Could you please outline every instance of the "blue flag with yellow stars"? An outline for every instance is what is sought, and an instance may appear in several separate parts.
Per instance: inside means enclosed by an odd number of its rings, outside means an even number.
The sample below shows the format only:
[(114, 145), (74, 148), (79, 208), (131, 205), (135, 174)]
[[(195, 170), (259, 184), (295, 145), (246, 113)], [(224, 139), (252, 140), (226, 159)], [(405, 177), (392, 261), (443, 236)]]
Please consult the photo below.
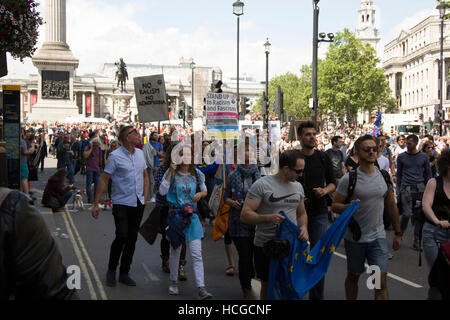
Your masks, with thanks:
[(276, 239), (287, 239), (290, 244), (290, 253), (288, 257), (278, 260), (272, 259), (270, 265), (268, 294), (267, 300), (299, 300), (303, 298), (307, 292), (319, 282), (325, 275), (331, 262), (332, 256), (345, 234), (350, 219), (359, 207), (359, 201), (354, 201), (335, 221), (311, 250), (308, 249), (308, 242), (301, 241), (298, 237), (300, 230), (295, 224), (288, 219), (286, 215), (282, 212), (286, 219), (281, 223), (277, 234)]

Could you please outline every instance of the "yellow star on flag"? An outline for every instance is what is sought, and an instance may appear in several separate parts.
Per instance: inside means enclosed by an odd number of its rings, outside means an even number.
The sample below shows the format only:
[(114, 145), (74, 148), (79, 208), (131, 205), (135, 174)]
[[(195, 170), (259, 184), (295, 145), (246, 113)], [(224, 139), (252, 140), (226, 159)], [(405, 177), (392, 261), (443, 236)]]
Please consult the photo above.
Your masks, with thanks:
[(312, 257), (309, 253), (306, 260), (308, 262), (312, 262), (312, 261), (313, 255)]
[(296, 253), (295, 256), (295, 260), (298, 260), (298, 255), (300, 254)]
[(326, 248), (324, 245), (323, 248), (320, 250), (322, 254), (323, 254)]
[(306, 251), (307, 253), (307, 249), (306, 248), (303, 252), (303, 255), (306, 256), (307, 256)]
[(289, 289), (292, 290), (292, 286), (289, 282), (287, 285), (288, 290)]
[(332, 245), (329, 250), (330, 250), (330, 253), (336, 252), (335, 251), (336, 248), (333, 243)]
[(293, 266), (290, 266), (289, 270), (292, 274), (293, 270)]

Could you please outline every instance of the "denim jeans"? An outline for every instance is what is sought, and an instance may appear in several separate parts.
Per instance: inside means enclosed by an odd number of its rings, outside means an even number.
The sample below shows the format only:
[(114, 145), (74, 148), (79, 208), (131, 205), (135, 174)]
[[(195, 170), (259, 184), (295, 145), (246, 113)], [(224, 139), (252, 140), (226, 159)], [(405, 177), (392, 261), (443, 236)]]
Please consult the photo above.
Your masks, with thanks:
[[(326, 231), (328, 227), (328, 214), (321, 214), (316, 216), (308, 216), (308, 228), (309, 240), (311, 244), (312, 249)], [(309, 292), (309, 296), (310, 300), (324, 300), (324, 282), (325, 278), (324, 278), (316, 284)]]
[(67, 177), (70, 185), (74, 183), (74, 165), (72, 161), (69, 161), (63, 164), (59, 164), (58, 166), (58, 169), (62, 168), (66, 169), (68, 174)]
[[(425, 222), (422, 233), (422, 246), (428, 268), (428, 273), (430, 272), (437, 258), (439, 249), (437, 245), (436, 240), (443, 243), (450, 241), (450, 230), (446, 230), (442, 229), (438, 226), (434, 226), (428, 222)], [(428, 289), (427, 298), (429, 300), (442, 300), (441, 294), (438, 289), (433, 287)]]
[(65, 205), (73, 195), (73, 193), (71, 190), (66, 193), (67, 194), (62, 195), (63, 202), (62, 206), (60, 203), (58, 199), (52, 196), (49, 201), (49, 202), (48, 206), (53, 209), (58, 209), (64, 207)]
[(86, 192), (88, 197), (88, 201), (93, 201), (93, 198), (91, 188), (93, 182), (94, 184), (94, 198), (95, 196), (97, 191), (97, 187), (99, 182), (100, 175), (100, 171), (86, 171)]

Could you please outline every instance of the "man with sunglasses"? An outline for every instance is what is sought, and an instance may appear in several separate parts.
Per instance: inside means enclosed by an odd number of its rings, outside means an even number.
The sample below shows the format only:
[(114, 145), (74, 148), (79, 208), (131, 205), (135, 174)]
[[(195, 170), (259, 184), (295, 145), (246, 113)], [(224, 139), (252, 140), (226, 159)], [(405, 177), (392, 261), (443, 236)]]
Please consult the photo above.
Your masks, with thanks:
[[(313, 247), (326, 231), (328, 227), (329, 220), (328, 213), (328, 202), (330, 195), (336, 190), (336, 182), (332, 163), (329, 157), (322, 151), (316, 150), (317, 143), (315, 123), (311, 121), (301, 123), (297, 131), (302, 149), (301, 151), (305, 159), (305, 173), (296, 180), (301, 183), (305, 191), (305, 206), (308, 216), (308, 232), (310, 237), (311, 247)], [(319, 283), (310, 290), (309, 296), (311, 300), (324, 300), (324, 277)]]
[(365, 271), (365, 260), (371, 266), (378, 266), (381, 272), (380, 288), (375, 289), (375, 299), (389, 299), (386, 283), (388, 268), (388, 262), (389, 254), (383, 218), (383, 212), (385, 208), (390, 215), (395, 232), (395, 237), (393, 245), (393, 250), (398, 250), (402, 241), (398, 212), (394, 197), (392, 185), (388, 186), (381, 172), (375, 165), (378, 153), (378, 148), (374, 136), (366, 135), (359, 138), (355, 143), (355, 153), (359, 156), (360, 165), (356, 170), (356, 182), (351, 196), (349, 193), (350, 173), (345, 174), (339, 184), (333, 200), (332, 208), (334, 212), (341, 213), (346, 210), (353, 200), (358, 199), (360, 206), (353, 217), (361, 232), (359, 239), (355, 239), (355, 235), (349, 228), (345, 236), (345, 249), (347, 257), (347, 277), (345, 281), (346, 296), (348, 300), (357, 300), (359, 276)]
[(267, 295), (269, 275), (270, 258), (265, 253), (263, 249), (264, 245), (275, 237), (278, 229), (278, 225), (286, 218), (279, 211), (284, 211), (289, 219), (300, 228), (301, 232), (298, 238), (306, 242), (308, 239), (308, 219), (304, 205), (304, 193), (302, 185), (296, 181), (298, 177), (302, 175), (305, 165), (304, 158), (300, 151), (296, 150), (289, 150), (280, 155), (279, 162), (279, 170), (277, 174), (263, 177), (256, 181), (251, 187), (247, 194), (240, 218), (242, 222), (249, 224), (258, 225), (255, 232), (254, 246), (254, 259), (256, 274), (261, 281), (261, 286), (260, 299), (264, 300)]
[(110, 178), (112, 179), (112, 192), (111, 196), (113, 205), (113, 212), (116, 228), (116, 237), (111, 246), (108, 269), (106, 277), (106, 285), (113, 287), (116, 285), (116, 270), (119, 264), (120, 258), (120, 273), (119, 282), (129, 286), (136, 286), (136, 282), (130, 278), (129, 273), (135, 249), (135, 245), (146, 202), (149, 192), (149, 179), (147, 171), (147, 166), (144, 157), (143, 151), (135, 147), (141, 142), (140, 133), (132, 126), (125, 126), (120, 130), (119, 137), (122, 146), (114, 151), (110, 154), (104, 171), (100, 179), (92, 210), (92, 216), (97, 220), (99, 213), (99, 201), (104, 190), (107, 186)]
[[(417, 150), (418, 138), (416, 135), (411, 135), (406, 138), (407, 151), (399, 155), (397, 162), (397, 182), (399, 191), (402, 210), (401, 225), (402, 233), (406, 230), (409, 221), (413, 215), (413, 211), (415, 207), (421, 208), (420, 202), (421, 203), (426, 184), (432, 176), (430, 163), (427, 155), (424, 153)], [(420, 243), (419, 243), (422, 226), (418, 221), (414, 221), (414, 236), (413, 249), (420, 250)]]

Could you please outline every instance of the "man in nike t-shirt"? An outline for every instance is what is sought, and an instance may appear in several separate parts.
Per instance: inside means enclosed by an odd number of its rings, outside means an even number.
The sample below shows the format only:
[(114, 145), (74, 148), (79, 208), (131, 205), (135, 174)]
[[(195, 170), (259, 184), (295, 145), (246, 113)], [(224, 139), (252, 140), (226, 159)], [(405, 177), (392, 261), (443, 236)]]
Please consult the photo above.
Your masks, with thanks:
[(286, 218), (279, 211), (284, 211), (289, 219), (300, 228), (301, 232), (299, 238), (304, 241), (308, 240), (307, 216), (304, 205), (304, 193), (302, 185), (296, 181), (298, 177), (302, 175), (305, 164), (303, 154), (298, 150), (290, 150), (281, 154), (279, 161), (279, 171), (276, 175), (266, 176), (256, 181), (252, 186), (248, 192), (241, 215), (241, 221), (248, 224), (257, 224), (254, 243), (254, 260), (257, 277), (261, 280), (261, 286), (260, 299), (264, 300), (267, 295), (270, 262), (270, 258), (264, 254), (263, 248), (266, 243), (274, 238), (278, 229), (278, 225)]

